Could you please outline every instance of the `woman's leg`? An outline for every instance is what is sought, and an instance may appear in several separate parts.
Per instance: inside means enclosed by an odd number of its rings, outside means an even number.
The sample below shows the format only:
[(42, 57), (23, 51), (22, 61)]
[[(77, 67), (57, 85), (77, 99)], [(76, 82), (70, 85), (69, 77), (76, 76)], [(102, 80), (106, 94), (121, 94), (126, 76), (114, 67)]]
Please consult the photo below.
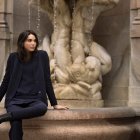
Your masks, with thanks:
[(41, 116), (45, 114), (47, 110), (47, 105), (41, 101), (32, 101), (32, 102), (20, 104), (11, 104), (6, 108), (8, 113), (1, 115), (0, 116), (0, 123), (7, 121), (10, 121), (11, 127), (10, 132), (9, 130), (9, 134), (10, 140), (22, 140), (23, 133), (22, 128), (22, 119), (27, 119), (35, 117), (37, 117)]
[(22, 120), (13, 120), (15, 121), (10, 121), (11, 129), (10, 127), (9, 135), (9, 139), (12, 140), (22, 140), (23, 135), (22, 124)]
[[(9, 135), (9, 139), (12, 140), (22, 140), (23, 135), (22, 124), (22, 120), (12, 120), (11, 122), (10, 120), (11, 129), (10, 127)], [(15, 105), (11, 105), (7, 108), (7, 112), (9, 113), (15, 111), (19, 111), (17, 110), (23, 109), (19, 106)]]
[[(11, 111), (12, 116), (12, 120), (18, 120), (27, 119), (35, 117), (37, 117), (41, 116), (45, 114), (47, 110), (47, 105), (41, 101), (36, 101), (32, 102), (25, 104), (20, 105), (20, 109), (14, 110)], [(9, 110), (11, 110), (10, 108), (14, 108), (11, 106), (10, 105)], [(15, 106), (16, 106), (18, 105), (13, 105)]]
[[(8, 113), (0, 115), (0, 123), (8, 121), (19, 120), (33, 118), (33, 117), (37, 117), (41, 116), (45, 114), (47, 110), (47, 105), (41, 101), (32, 101), (34, 102), (19, 104), (12, 104), (7, 107), (7, 111)], [(15, 108), (17, 109), (14, 109)]]

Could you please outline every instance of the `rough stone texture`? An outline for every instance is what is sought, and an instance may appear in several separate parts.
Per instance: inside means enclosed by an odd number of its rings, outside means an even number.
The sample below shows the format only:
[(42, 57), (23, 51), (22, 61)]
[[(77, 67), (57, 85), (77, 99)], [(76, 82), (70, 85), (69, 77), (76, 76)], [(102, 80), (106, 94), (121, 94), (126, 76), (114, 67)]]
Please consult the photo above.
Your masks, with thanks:
[[(24, 131), (24, 139), (29, 140), (33, 139), (35, 140), (39, 139), (44, 140), (73, 140), (71, 139), (78, 140), (94, 140), (92, 139), (101, 140), (131, 140), (135, 139), (136, 140), (136, 135), (138, 139), (139, 133), (139, 132), (135, 130), (138, 125), (137, 123), (135, 126), (135, 116), (136, 114), (134, 110), (130, 108), (121, 107), (119, 108), (105, 108), (87, 109), (83, 109), (61, 110), (48, 110), (48, 111), (45, 116), (33, 119), (23, 121)], [(0, 127), (0, 135), (2, 140), (7, 140), (8, 138), (8, 134), (9, 124), (7, 123), (3, 123)]]

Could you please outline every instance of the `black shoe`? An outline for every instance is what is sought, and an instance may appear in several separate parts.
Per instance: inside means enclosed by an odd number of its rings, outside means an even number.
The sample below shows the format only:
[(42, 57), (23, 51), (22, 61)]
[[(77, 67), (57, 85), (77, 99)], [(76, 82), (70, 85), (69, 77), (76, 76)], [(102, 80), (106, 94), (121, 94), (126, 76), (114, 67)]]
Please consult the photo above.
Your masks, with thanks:
[(11, 113), (7, 113), (0, 115), (0, 124), (4, 122), (9, 121), (13, 118), (12, 117)]

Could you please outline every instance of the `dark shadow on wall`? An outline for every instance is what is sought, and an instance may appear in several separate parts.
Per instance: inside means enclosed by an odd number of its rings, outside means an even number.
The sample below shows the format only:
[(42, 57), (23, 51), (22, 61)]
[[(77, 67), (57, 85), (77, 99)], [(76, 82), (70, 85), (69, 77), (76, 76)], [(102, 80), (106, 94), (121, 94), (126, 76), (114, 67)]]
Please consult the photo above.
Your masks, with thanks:
[(112, 69), (107, 75), (103, 76), (103, 84), (102, 95), (105, 102), (105, 106), (127, 106), (128, 96), (129, 76), (129, 67), (130, 47), (130, 36), (129, 38), (130, 30), (130, 1), (128, 0), (121, 0), (115, 8), (101, 14), (97, 21), (94, 29), (93, 30), (93, 39), (107, 50), (107, 52), (111, 55), (112, 61)]

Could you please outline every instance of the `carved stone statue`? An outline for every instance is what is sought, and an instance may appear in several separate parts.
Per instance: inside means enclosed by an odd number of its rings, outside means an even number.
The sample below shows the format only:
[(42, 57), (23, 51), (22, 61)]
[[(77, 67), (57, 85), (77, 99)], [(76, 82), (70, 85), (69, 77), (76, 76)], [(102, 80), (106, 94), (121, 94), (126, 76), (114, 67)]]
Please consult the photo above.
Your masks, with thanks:
[(112, 64), (110, 55), (106, 51), (102, 46), (92, 40), (92, 30), (100, 13), (107, 10), (113, 8), (117, 4), (119, 0), (74, 0), (70, 2), (69, 0), (40, 0), (41, 8), (47, 11), (49, 17), (54, 27), (54, 30), (50, 41), (47, 36), (44, 38), (42, 46), (43, 46), (43, 49), (47, 51), (49, 55), (51, 68), (52, 80), (54, 84), (54, 88), (56, 95), (57, 99), (87, 99), (100, 100), (102, 99), (101, 95), (102, 81), (102, 76), (110, 71)]

